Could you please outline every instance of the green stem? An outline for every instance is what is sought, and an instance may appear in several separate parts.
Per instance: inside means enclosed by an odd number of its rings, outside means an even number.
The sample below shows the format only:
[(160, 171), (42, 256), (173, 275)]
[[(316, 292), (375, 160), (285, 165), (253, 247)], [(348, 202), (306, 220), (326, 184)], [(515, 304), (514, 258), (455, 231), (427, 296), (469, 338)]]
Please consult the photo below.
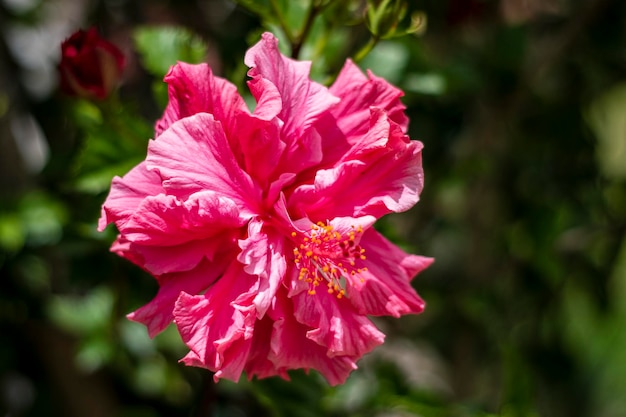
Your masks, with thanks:
[(368, 43), (363, 46), (354, 56), (354, 61), (358, 63), (359, 62), (363, 60), (372, 50), (377, 44), (380, 39), (381, 38), (377, 36), (373, 36), (369, 39)]
[(292, 32), (290, 28), (285, 19), (285, 17), (277, 1), (278, 0), (270, 0), (271, 5), (274, 12), (281, 28), (282, 28), (285, 35), (290, 44), (294, 45), (296, 41)]
[(332, 4), (336, 0), (329, 0), (324, 3), (323, 1), (319, 3), (315, 0), (313, 0), (310, 7), (303, 27), (296, 37), (292, 47), (292, 58), (297, 59), (301, 51), (303, 44), (312, 28), (316, 18), (323, 10)]
[(105, 101), (97, 103), (103, 118), (103, 123), (107, 123), (118, 133), (119, 133), (122, 139), (136, 146), (140, 149), (146, 146), (148, 138), (140, 136), (137, 131), (130, 128), (122, 119), (124, 110), (117, 91), (112, 91), (108, 98)]
[(304, 42), (310, 31), (320, 9), (315, 3), (315, 1), (312, 1), (304, 24), (302, 29), (297, 35), (292, 43), (292, 58), (297, 59), (299, 55)]

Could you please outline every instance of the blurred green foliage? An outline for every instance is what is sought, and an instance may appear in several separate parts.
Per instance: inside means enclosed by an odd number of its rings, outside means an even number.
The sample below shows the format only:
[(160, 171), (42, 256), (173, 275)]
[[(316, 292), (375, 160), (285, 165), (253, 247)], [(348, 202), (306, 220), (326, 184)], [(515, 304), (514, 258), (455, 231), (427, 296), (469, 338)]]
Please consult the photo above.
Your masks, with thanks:
[[(121, 2), (93, 0), (90, 20), (107, 29), (112, 38), (126, 38), (129, 67), (119, 97), (98, 103), (66, 99), (54, 94), (42, 100), (29, 95), (6, 33), (0, 49), (0, 295), (0, 414), (10, 416), (254, 416), (447, 417), (622, 416), (626, 414), (626, 209), (626, 64), (624, 56), (626, 5), (617, 0), (562, 1), (516, 0), (377, 1), (287, 0), (242, 1)], [(267, 28), (278, 34), (284, 53), (313, 61), (313, 78), (330, 83), (348, 56), (404, 89), (411, 137), (423, 141), (426, 187), (415, 210), (383, 219), (377, 227), (407, 250), (435, 257), (437, 262), (413, 283), (429, 305), (421, 316), (375, 321), (387, 335), (386, 343), (363, 360), (344, 386), (330, 388), (317, 373), (291, 372), (291, 382), (278, 379), (213, 383), (210, 373), (177, 363), (186, 351), (173, 327), (150, 341), (143, 327), (127, 320), (124, 315), (149, 301), (158, 287), (151, 277), (107, 251), (116, 231), (95, 232), (99, 210), (113, 176), (122, 175), (143, 158), (168, 92), (160, 80), (174, 61), (210, 62), (215, 71), (245, 89), (243, 53)], [(11, 129), (12, 118), (23, 111), (33, 115), (42, 128), (50, 151), (47, 165), (39, 172), (28, 171), (18, 144), (23, 139)], [(395, 26), (382, 21), (391, 13), (420, 28), (419, 34), (380, 39)], [(38, 25), (42, 8), (34, 8), (27, 18), (0, 5), (0, 22)]]
[(207, 46), (199, 37), (182, 28), (168, 27), (144, 27), (135, 30), (134, 35), (135, 44), (142, 57), (142, 63), (148, 71), (159, 78), (163, 78), (168, 71), (172, 63), (179, 61), (191, 63), (199, 63), (203, 61), (207, 54)]

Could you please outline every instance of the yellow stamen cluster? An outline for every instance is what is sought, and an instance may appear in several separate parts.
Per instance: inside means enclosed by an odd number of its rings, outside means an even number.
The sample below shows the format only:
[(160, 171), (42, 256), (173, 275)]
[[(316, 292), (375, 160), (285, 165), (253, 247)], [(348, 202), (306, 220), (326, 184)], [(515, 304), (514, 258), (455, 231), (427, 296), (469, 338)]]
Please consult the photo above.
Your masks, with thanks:
[[(337, 298), (343, 298), (345, 294), (345, 283), (354, 281), (354, 277), (368, 269), (364, 267), (356, 268), (356, 262), (365, 260), (365, 250), (359, 246), (357, 238), (364, 232), (361, 226), (352, 226), (347, 233), (342, 233), (334, 229), (332, 225), (319, 222), (311, 226), (310, 236), (304, 236), (298, 246), (293, 249), (294, 261), (299, 270), (298, 279), (309, 284), (309, 295), (316, 295), (316, 288), (322, 284), (326, 285), (329, 294), (335, 293)], [(296, 238), (299, 234), (292, 231), (292, 237)]]

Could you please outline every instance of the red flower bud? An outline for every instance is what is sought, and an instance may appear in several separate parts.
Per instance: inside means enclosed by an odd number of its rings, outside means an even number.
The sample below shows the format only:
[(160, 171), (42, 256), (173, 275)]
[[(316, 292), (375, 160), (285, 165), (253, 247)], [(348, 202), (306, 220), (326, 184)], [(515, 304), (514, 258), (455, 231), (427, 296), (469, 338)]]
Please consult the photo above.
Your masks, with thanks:
[(99, 36), (96, 29), (92, 27), (88, 31), (78, 30), (61, 44), (62, 56), (59, 68), (61, 78), (60, 87), (63, 92), (69, 95), (90, 98), (104, 99), (119, 82), (125, 62), (125, 58), (122, 52), (114, 45)]

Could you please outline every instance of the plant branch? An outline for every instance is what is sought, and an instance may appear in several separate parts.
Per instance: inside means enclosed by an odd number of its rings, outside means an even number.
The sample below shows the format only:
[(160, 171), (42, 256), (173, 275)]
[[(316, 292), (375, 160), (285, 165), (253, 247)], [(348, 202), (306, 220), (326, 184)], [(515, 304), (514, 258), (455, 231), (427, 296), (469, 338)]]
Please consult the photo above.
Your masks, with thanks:
[(373, 49), (377, 44), (379, 42), (380, 38), (379, 36), (375, 35), (371, 36), (369, 40), (354, 56), (354, 61), (357, 63), (363, 60)]
[(335, 0), (322, 1), (318, 3), (316, 0), (312, 0), (311, 4), (306, 17), (305, 22), (300, 32), (296, 35), (292, 44), (292, 58), (297, 59), (301, 51), (302, 47), (312, 28), (316, 18), (322, 11), (332, 4)]
[(319, 11), (320, 11), (320, 7), (316, 3), (315, 1), (312, 1), (306, 17), (305, 22), (301, 30), (295, 37), (294, 42), (292, 42), (292, 52), (291, 54), (292, 58), (297, 59), (300, 53), (302, 47), (307, 36), (311, 29)]
[(296, 41), (292, 32), (278, 3), (277, 0), (270, 0), (273, 12), (274, 12), (278, 21), (279, 25), (283, 30), (287, 39), (291, 45), (294, 45)]

